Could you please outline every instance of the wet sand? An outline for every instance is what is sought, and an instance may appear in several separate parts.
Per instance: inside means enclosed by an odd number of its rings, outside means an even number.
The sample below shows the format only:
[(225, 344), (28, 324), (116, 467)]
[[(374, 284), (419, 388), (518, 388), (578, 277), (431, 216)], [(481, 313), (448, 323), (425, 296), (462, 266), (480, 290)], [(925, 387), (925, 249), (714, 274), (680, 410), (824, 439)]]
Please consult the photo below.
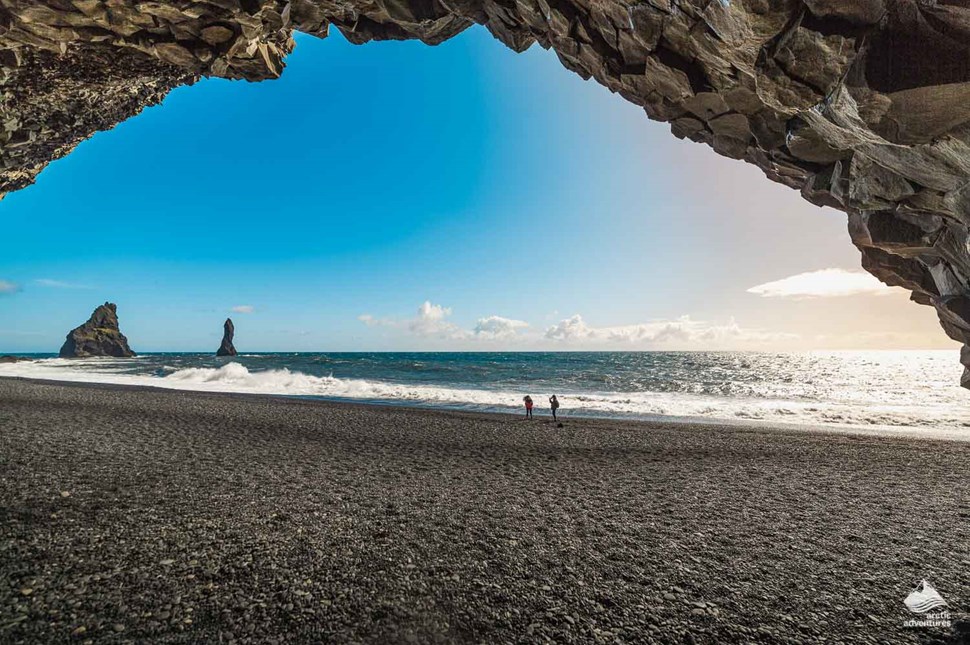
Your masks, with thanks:
[(954, 629), (902, 627), (912, 617), (901, 601), (923, 577), (948, 600), (955, 622), (970, 609), (970, 443), (732, 427), (571, 419), (561, 429), (544, 419), (342, 404), (303, 400), (0, 379), (0, 642), (327, 642), (922, 643), (937, 638), (956, 643)]

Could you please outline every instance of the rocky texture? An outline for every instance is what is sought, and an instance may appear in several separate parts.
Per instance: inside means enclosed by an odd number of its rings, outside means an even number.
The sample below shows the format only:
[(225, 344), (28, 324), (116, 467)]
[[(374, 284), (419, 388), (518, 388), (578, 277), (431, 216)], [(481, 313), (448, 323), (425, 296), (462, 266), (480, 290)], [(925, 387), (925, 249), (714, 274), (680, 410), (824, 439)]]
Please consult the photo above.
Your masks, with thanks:
[[(328, 404), (314, 401), (98, 386), (70, 386), (0, 378), (0, 642), (14, 643), (464, 643), (857, 645), (964, 644), (970, 571), (967, 547), (970, 443), (703, 426), (570, 419), (564, 429), (512, 417)], [(928, 578), (949, 602), (956, 629), (902, 627), (911, 615), (901, 601), (922, 578)]]
[(77, 358), (101, 356), (106, 357), (132, 357), (136, 355), (129, 347), (126, 337), (120, 332), (116, 304), (107, 302), (96, 308), (87, 322), (71, 331), (67, 336), (66, 340), (59, 353), (60, 358)]
[(768, 177), (798, 190), (811, 202), (844, 210), (864, 267), (886, 283), (911, 290), (915, 301), (936, 307), (946, 334), (966, 345), (961, 361), (970, 366), (970, 233), (970, 4), (965, 0), (405, 0), (227, 0), (151, 2), (136, 0), (0, 0), (0, 193), (24, 187), (51, 160), (67, 153), (78, 141), (160, 100), (171, 87), (206, 75), (257, 80), (279, 76), (295, 30), (324, 37), (332, 24), (353, 42), (415, 38), (434, 45), (478, 22), (516, 52), (535, 44), (554, 49), (564, 65), (587, 79), (591, 78), (643, 108), (651, 118), (670, 122), (673, 134), (712, 146), (718, 153), (759, 165)]
[(224, 335), (220, 346), (216, 354), (218, 356), (236, 356), (237, 352), (233, 344), (234, 332), (234, 326), (231, 319), (227, 318), (224, 324)]
[(5, 364), (13, 363), (31, 361), (32, 359), (10, 355), (4, 355), (0, 357), (0, 364)]

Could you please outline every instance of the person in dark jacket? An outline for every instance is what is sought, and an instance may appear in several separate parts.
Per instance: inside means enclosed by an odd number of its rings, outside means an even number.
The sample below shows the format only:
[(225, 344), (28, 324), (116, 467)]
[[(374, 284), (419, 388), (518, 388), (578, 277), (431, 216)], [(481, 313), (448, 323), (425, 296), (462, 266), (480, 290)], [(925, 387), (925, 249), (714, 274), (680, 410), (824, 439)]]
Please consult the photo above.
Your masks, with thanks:
[(552, 395), (549, 399), (549, 401), (551, 408), (552, 414), (554, 421), (557, 421), (557, 410), (559, 409), (560, 405), (556, 395)]

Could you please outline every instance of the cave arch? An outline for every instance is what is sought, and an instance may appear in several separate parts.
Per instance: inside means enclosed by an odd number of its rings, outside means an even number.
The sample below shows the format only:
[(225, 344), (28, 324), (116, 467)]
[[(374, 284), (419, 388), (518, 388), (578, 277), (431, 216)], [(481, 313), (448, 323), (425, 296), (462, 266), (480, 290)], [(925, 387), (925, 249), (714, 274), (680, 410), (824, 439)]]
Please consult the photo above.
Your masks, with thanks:
[[(806, 200), (846, 211), (852, 240), (862, 253), (862, 266), (885, 283), (910, 289), (913, 301), (935, 307), (946, 335), (964, 344), (960, 362), (970, 366), (970, 46), (970, 8), (965, 0), (713, 0), (229, 0), (150, 2), (137, 0), (0, 0), (0, 195), (28, 186), (47, 163), (69, 153), (79, 142), (159, 102), (173, 87), (194, 82), (204, 75), (258, 81), (279, 77), (296, 31), (325, 38), (332, 25), (353, 43), (393, 39), (418, 39), (433, 46), (478, 23), (516, 52), (536, 44), (554, 50), (565, 67), (642, 107), (650, 118), (670, 122), (673, 135), (711, 146), (717, 153), (758, 165), (770, 179), (801, 191)], [(970, 388), (970, 367), (961, 382)]]

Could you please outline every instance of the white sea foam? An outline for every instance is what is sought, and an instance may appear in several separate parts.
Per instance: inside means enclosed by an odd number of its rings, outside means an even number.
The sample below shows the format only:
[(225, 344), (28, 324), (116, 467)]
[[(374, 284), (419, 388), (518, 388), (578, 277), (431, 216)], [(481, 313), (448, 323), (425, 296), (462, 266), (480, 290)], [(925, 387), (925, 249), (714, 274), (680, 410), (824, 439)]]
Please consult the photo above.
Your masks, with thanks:
[[(167, 364), (159, 366), (159, 376), (133, 373), (133, 364), (127, 360), (109, 359), (88, 360), (46, 359), (37, 361), (0, 365), (0, 375), (67, 381), (145, 386), (184, 390), (302, 396), (492, 410), (518, 410), (523, 393), (514, 391), (396, 383), (383, 381), (310, 375), (299, 371), (280, 369), (251, 371), (238, 362), (230, 362), (218, 367), (195, 367), (179, 369)], [(563, 415), (625, 416), (646, 417), (667, 416), (696, 419), (727, 420), (736, 422), (820, 426), (848, 429), (970, 439), (970, 423), (944, 404), (929, 405), (925, 402), (880, 401), (862, 405), (852, 397), (847, 400), (819, 400), (776, 397), (734, 397), (682, 392), (591, 392), (570, 394), (559, 392)]]

